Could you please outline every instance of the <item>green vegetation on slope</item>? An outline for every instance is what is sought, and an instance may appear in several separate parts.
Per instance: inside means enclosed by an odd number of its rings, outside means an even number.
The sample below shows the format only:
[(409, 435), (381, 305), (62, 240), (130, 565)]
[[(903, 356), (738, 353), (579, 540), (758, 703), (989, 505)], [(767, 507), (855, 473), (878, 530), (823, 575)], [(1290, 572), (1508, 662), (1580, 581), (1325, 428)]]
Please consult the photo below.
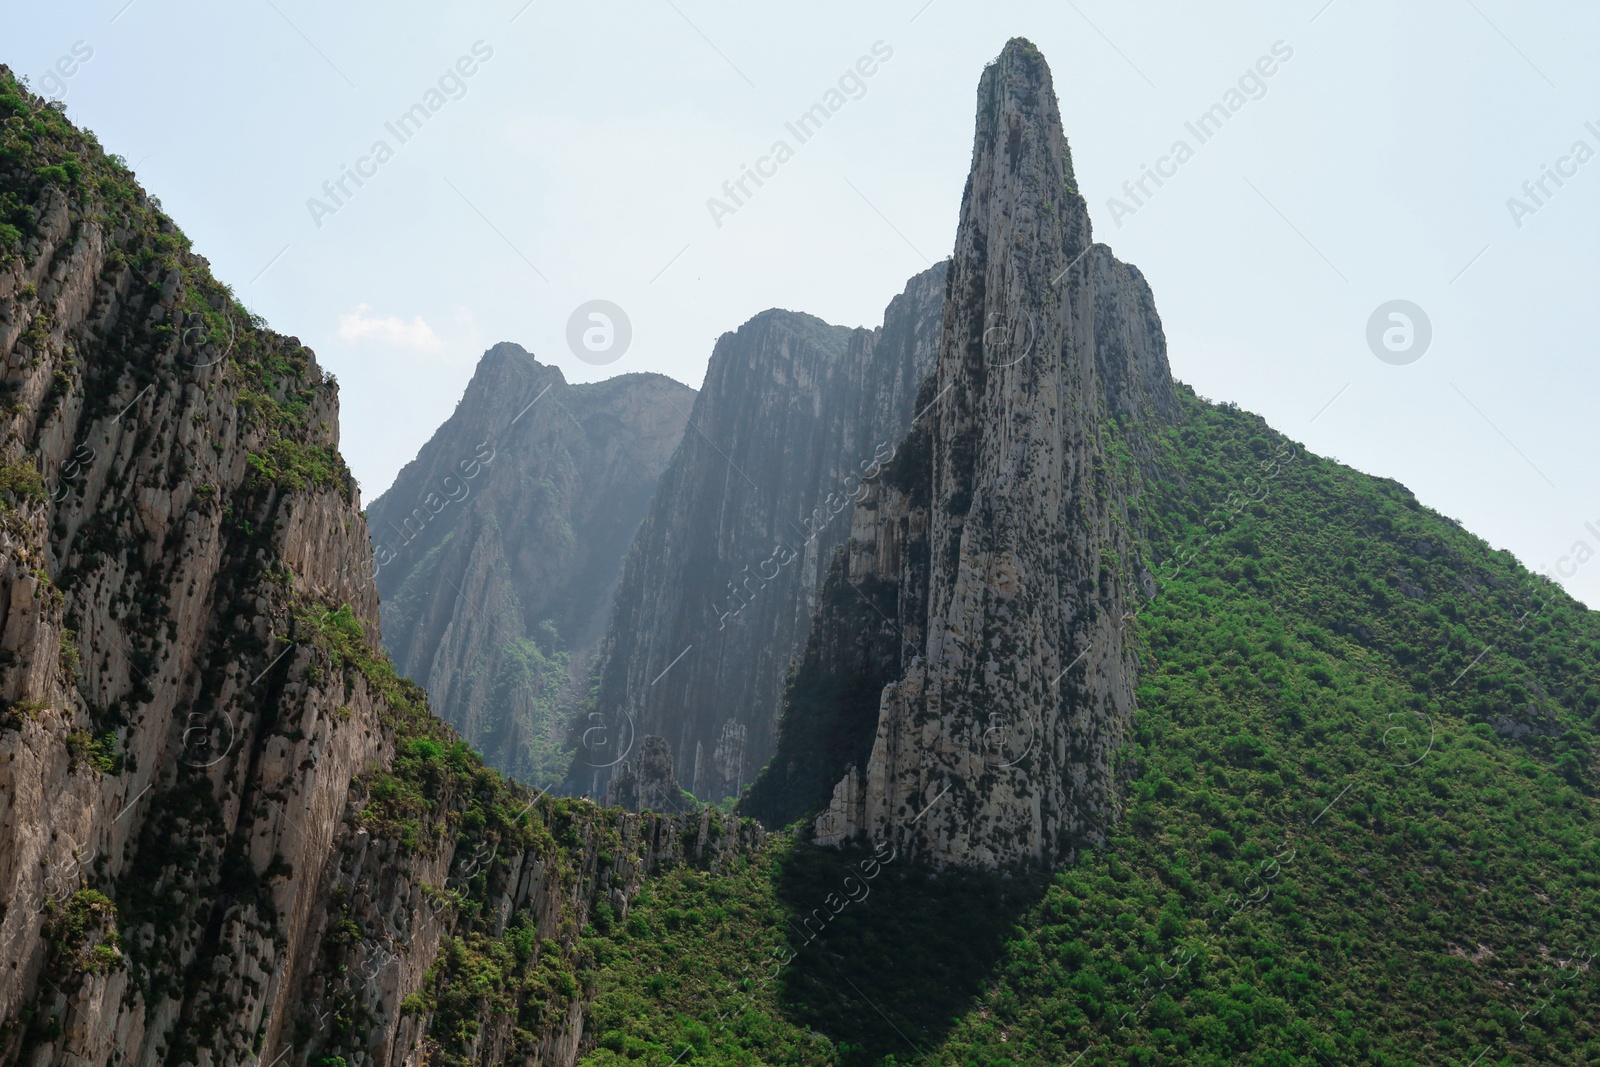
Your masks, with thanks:
[[(478, 609), (487, 635), (483, 654), (454, 683), (455, 692), (483, 695), (472, 709), (478, 724), (488, 724), (473, 742), (486, 763), (537, 789), (550, 788), (561, 780), (571, 759), (563, 743), (564, 695), (570, 684), (568, 650), (552, 619), (542, 620), (528, 636), (519, 636), (524, 616), (522, 603), (511, 583), (498, 577), (490, 583), (495, 590), (495, 602)], [(441, 568), (448, 566), (462, 530), (452, 527), (420, 557), (396, 588), (384, 596), (383, 609), (386, 633), (415, 632), (418, 617), (432, 608)]]
[(592, 1015), (597, 1048), (583, 1063), (589, 1067), (688, 1062), (707, 1064), (777, 1063), (815, 1065), (836, 1063), (832, 1043), (786, 1019), (778, 996), (784, 963), (790, 958), (788, 924), (793, 914), (778, 901), (774, 885), (791, 848), (782, 847), (732, 874), (717, 877), (682, 868), (654, 880), (635, 899), (626, 922), (595, 923), (587, 942), (599, 968), (599, 994)]
[[(8, 70), (0, 70), (0, 265), (16, 258), (31, 263), (39, 252), (36, 241), (55, 207), (64, 204), (70, 217), (94, 220), (108, 245), (104, 270), (106, 279), (131, 274), (129, 300), (181, 293), (181, 316), (123, 323), (96, 348), (93, 368), (82, 366), (70, 344), (59, 356), (52, 396), (60, 399), (81, 379), (86, 398), (81, 428), (127, 404), (127, 397), (158, 383), (163, 361), (156, 355), (181, 345), (184, 363), (202, 367), (222, 362), (246, 426), (258, 432), (264, 445), (250, 460), (260, 480), (292, 489), (307, 485), (335, 487), (350, 497), (355, 483), (336, 449), (304, 441), (314, 422), (319, 391), (332, 384), (332, 379), (313, 372), (312, 355), (294, 339), (279, 337), (237, 302), (230, 288), (213, 278), (204, 259), (192, 253), (189, 240), (161, 210), (159, 201), (145, 196), (123, 158), (105, 153), (92, 133), (72, 127), (59, 103), (47, 103), (29, 93)], [(16, 311), (33, 317), (21, 340), (36, 367), (43, 357), (53, 323), (33, 286), (24, 287)]]
[[(505, 1031), (505, 1052), (513, 1061), (532, 1055), (564, 1019), (567, 1003), (596, 982), (595, 948), (582, 937), (584, 889), (614, 875), (642, 842), (623, 840), (623, 822), (638, 817), (600, 810), (587, 801), (532, 794), (487, 766), (448, 725), (430, 714), (422, 689), (396, 673), (386, 655), (372, 645), (347, 605), (333, 610), (306, 605), (298, 614), (299, 633), (325, 652), (350, 683), (357, 675), (383, 699), (396, 753), (387, 766), (370, 768), (355, 785), (366, 798), (357, 821), (377, 839), (396, 840), (414, 860), (446, 849), (453, 856), (445, 885), (422, 887), (449, 931), (416, 992), (400, 1005), (407, 1014), (429, 1013), (426, 1041), (428, 1062), (453, 1067), (473, 1065), (484, 1038), (485, 1024)], [(537, 915), (523, 906), (502, 917), (500, 908), (525, 876), (522, 854), (537, 856), (541, 885), (552, 892), (565, 886), (550, 915)], [(347, 921), (325, 937), (323, 969), (348, 983), (352, 948), (358, 941), (377, 941), (381, 931)], [(362, 1052), (370, 1024), (347, 997), (320, 1049), (328, 1054)], [(588, 917), (600, 931), (609, 931), (614, 913), (603, 898)], [(713, 839), (729, 832), (729, 820), (711, 814), (708, 832)], [(313, 1037), (306, 1025), (299, 1041)]]
[(487, 703), (489, 720), (503, 724), (508, 763), (518, 778), (548, 789), (562, 779), (570, 760), (561, 743), (562, 695), (569, 683), (568, 656), (552, 622), (547, 620), (536, 630), (536, 638), (511, 638), (501, 647), (496, 672)]
[[(846, 861), (799, 845), (790, 860), (746, 876), (743, 910), (724, 918), (715, 879), (658, 884), (613, 938), (595, 1021), (613, 1040), (586, 1062), (658, 1064), (678, 1063), (1201, 1064), (1580, 1064), (1600, 1060), (1594, 972), (1586, 963), (1600, 929), (1600, 866), (1591, 739), (1600, 711), (1600, 617), (1418, 503), (1402, 487), (1300, 452), (1253, 416), (1183, 394), (1184, 421), (1153, 446), (1166, 473), (1142, 499), (1161, 591), (1137, 616), (1142, 662), (1135, 742), (1124, 755), (1125, 813), (1108, 844), (1052, 876), (933, 875), (904, 866), (843, 912), (810, 947), (794, 925), (817, 901), (797, 891), (800, 868)], [(769, 966), (771, 951), (786, 943), (799, 951), (779, 980), (759, 987), (761, 1028), (719, 1037), (712, 1024), (727, 998), (709, 993), (730, 975)], [(652, 931), (674, 912), (696, 916), (693, 936), (658, 952), (632, 930)], [(809, 1027), (831, 1038), (830, 1060), (784, 1058)], [(702, 1049), (695, 1025), (713, 1031)]]

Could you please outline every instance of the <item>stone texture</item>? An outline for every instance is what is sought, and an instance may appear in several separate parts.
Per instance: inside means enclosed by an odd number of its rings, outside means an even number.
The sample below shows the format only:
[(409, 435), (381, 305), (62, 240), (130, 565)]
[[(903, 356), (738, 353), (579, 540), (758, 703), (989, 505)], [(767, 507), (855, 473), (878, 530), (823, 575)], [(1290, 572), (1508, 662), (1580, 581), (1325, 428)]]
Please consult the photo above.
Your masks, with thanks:
[[(1108, 420), (1121, 415), (1144, 425), (1172, 414), (1175, 401), (1158, 319), (1142, 277), (1093, 243), (1047, 67), (1031, 43), (1014, 39), (980, 79), (972, 170), (964, 193), (935, 377), (918, 402), (933, 405), (855, 511), (847, 554), (824, 592), (824, 609), (790, 698), (833, 688), (857, 694), (853, 705), (831, 713), (838, 736), (871, 738), (853, 751), (813, 828), (819, 841), (830, 844), (862, 836), (938, 863), (990, 867), (1058, 864), (1101, 836), (1115, 815), (1114, 760), (1132, 718), (1136, 660), (1122, 625), (1142, 576), (1126, 502), (1137, 475), (1117, 466), (1109, 447)], [(817, 798), (773, 782), (755, 797), (780, 819)], [(847, 750), (812, 733), (809, 752)], [(782, 751), (771, 772), (776, 779), (796, 769)], [(898, 641), (898, 656), (885, 653), (886, 626)], [(862, 694), (876, 696), (875, 716), (864, 714)]]
[(558, 368), (540, 364), (518, 345), (503, 342), (485, 353), (456, 410), (367, 512), (375, 540), (385, 645), (400, 670), (427, 688), (433, 709), (467, 738), (490, 765), (538, 788), (553, 785), (565, 769), (564, 730), (583, 690), (627, 551), (666, 464), (682, 437), (695, 391), (659, 374), (628, 374), (591, 384), (569, 385)]
[(577, 754), (564, 786), (570, 792), (602, 795), (618, 761), (645, 735), (663, 736), (672, 749), (681, 784), (703, 801), (739, 794), (773, 753), (783, 686), (792, 660), (805, 646), (819, 585), (833, 551), (846, 537), (863, 470), (888, 456), (912, 419), (912, 400), (931, 366), (945, 288), (945, 266), (940, 264), (914, 277), (888, 307), (881, 328), (852, 330), (789, 311), (767, 310), (717, 342), (681, 447), (668, 466), (628, 556), (598, 661), (597, 697), (573, 730)]
[[(366, 653), (376, 659), (379, 617), (371, 541), (349, 473), (338, 456), (337, 387), (300, 343), (253, 323), (124, 170), (100, 171), (117, 196), (87, 177), (70, 192), (0, 152), (0, 195), (32, 212), (23, 248), (0, 257), (0, 647), (0, 1065), (104, 1067), (308, 1065), (339, 1056), (353, 1067), (396, 1067), (439, 1059), (431, 1013), (400, 1014), (445, 941), (479, 920), (432, 906), (429, 891), (484, 871), (484, 912), (499, 928), (519, 908), (537, 918), (540, 952), (556, 951), (575, 970), (582, 924), (601, 900), (622, 915), (647, 872), (678, 863), (715, 867), (761, 846), (760, 828), (701, 814), (639, 818), (578, 801), (528, 797), (527, 816), (549, 829), (541, 845), (486, 857), (458, 848), (465, 797), (434, 791), (416, 822), (417, 847), (368, 832), (360, 817), (395, 753), (394, 709), (364, 671), (333, 655), (317, 621), (333, 615), (364, 631)], [(502, 1063), (520, 1042), (534, 1062), (572, 1065), (583, 1039), (582, 989), (529, 1038), (515, 1032), (516, 1017), (483, 1003), (469, 1063)], [(100, 150), (30, 95), (22, 103), (60, 159), (105, 165)], [(60, 915), (87, 888), (108, 899), (74, 954), (63, 945)], [(104, 969), (81, 965), (96, 946), (112, 957)]]
[(637, 772), (631, 760), (623, 760), (611, 781), (606, 803), (634, 811), (674, 812), (691, 809), (695, 805), (684, 803), (676, 778), (671, 748), (662, 737), (647, 736), (643, 739), (637, 758)]

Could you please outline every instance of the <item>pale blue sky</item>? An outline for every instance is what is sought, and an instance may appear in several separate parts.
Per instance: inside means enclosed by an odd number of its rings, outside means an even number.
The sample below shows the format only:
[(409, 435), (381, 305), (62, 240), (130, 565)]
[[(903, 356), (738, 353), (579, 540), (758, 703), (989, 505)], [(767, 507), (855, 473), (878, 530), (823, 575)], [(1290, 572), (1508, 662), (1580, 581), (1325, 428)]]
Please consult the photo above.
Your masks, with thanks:
[[(1593, 4), (1455, 0), (1144, 5), (1108, 2), (808, 4), (786, 11), (685, 0), (579, 5), (502, 0), (484, 3), (127, 0), (62, 1), (7, 11), (0, 60), (65, 99), (71, 116), (128, 159), (224, 280), (277, 329), (303, 338), (342, 382), (344, 450), (371, 500), (451, 411), (481, 351), (513, 339), (578, 381), (648, 368), (698, 386), (714, 339), (770, 305), (807, 311), (837, 323), (872, 325), (906, 278), (949, 251), (970, 151), (975, 80), (1010, 35), (1028, 35), (1049, 59), (1097, 237), (1148, 275), (1165, 322), (1175, 374), (1205, 395), (1249, 407), (1313, 449), (1398, 481), (1538, 570), (1558, 563), (1581, 538), (1600, 553), (1600, 508), (1593, 317), (1600, 250), (1600, 159), (1562, 162), (1579, 139), (1600, 152), (1600, 11)], [(605, 367), (578, 361), (564, 340), (572, 309), (596, 297), (617, 302), (633, 320), (631, 350)], [(1412, 365), (1383, 363), (1366, 346), (1368, 316), (1391, 298), (1414, 301), (1432, 319), (1432, 347)], [(805, 145), (784, 131), (880, 41), (893, 53)], [(1204, 145), (1185, 130), (1281, 40), (1291, 53)], [(705, 202), (782, 137), (796, 150), (719, 228)], [(383, 138), (395, 152), (335, 213), (314, 221), (306, 202)], [(1195, 153), (1125, 218), (1108, 203), (1183, 137)], [(1518, 225), (1506, 203), (1547, 166), (1576, 170)], [(444, 78), (441, 106), (405, 145), (384, 129)], [(1600, 605), (1600, 558), (1563, 580), (1574, 594)]]

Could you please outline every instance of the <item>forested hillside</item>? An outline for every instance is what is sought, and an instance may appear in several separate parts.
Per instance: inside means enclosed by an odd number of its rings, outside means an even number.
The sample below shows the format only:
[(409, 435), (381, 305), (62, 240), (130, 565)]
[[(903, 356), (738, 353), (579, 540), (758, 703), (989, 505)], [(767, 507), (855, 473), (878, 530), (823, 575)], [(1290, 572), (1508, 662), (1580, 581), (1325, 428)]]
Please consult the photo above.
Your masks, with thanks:
[(1600, 617), (1413, 498), (1402, 486), (1309, 454), (1252, 415), (1181, 392), (1182, 420), (1141, 459), (1156, 592), (1131, 620), (1143, 666), (1133, 744), (1122, 764), (1124, 815), (1112, 839), (1054, 874), (937, 873), (890, 861), (867, 880), (860, 855), (794, 844), (735, 881), (677, 873), (653, 885), (626, 925), (594, 943), (605, 968), (596, 1010), (600, 1046), (588, 1064), (684, 1062), (1036, 1064), (1583, 1064), (1600, 1057), (1591, 951), (1600, 928), (1600, 859), (1590, 741), (1600, 707)]

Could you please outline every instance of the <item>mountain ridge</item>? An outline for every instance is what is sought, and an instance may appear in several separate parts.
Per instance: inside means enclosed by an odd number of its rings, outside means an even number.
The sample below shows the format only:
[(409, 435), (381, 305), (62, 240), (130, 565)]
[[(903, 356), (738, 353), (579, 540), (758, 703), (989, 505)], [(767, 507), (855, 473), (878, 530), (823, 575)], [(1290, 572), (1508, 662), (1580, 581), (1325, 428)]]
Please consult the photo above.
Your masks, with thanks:
[(483, 753), (491, 765), (536, 787), (550, 787), (565, 769), (560, 750), (563, 731), (586, 685), (590, 659), (601, 638), (605, 607), (618, 580), (623, 556), (664, 467), (681, 439), (694, 391), (661, 374), (637, 372), (577, 385), (512, 342), (487, 349), (455, 410), (386, 492), (366, 509), (381, 538), (375, 551), (385, 616), (385, 646), (402, 669), (429, 690), (437, 711)]
[(624, 759), (639, 760), (638, 744), (647, 736), (663, 738), (681, 784), (697, 797), (715, 802), (739, 793), (770, 754), (784, 675), (808, 628), (822, 567), (844, 533), (852, 479), (902, 433), (929, 357), (929, 342), (944, 290), (942, 264), (916, 275), (885, 309), (884, 323), (872, 331), (831, 325), (813, 316), (771, 308), (719, 338), (689, 421), (690, 429), (667, 469), (628, 555), (596, 667), (594, 693), (568, 741), (574, 753), (564, 790), (603, 796)]
[(486, 768), (380, 651), (374, 556), (354, 481), (338, 452), (337, 386), (298, 339), (274, 333), (242, 307), (123, 165), (0, 67), (0, 594), (0, 1064), (46, 1065), (293, 1064), (499, 1063), (509, 1057), (573, 1063), (583, 1036), (582, 929), (625, 917), (647, 874), (682, 863), (715, 869), (759, 853), (761, 830), (708, 812), (682, 819), (603, 812), (592, 804), (531, 794)]

